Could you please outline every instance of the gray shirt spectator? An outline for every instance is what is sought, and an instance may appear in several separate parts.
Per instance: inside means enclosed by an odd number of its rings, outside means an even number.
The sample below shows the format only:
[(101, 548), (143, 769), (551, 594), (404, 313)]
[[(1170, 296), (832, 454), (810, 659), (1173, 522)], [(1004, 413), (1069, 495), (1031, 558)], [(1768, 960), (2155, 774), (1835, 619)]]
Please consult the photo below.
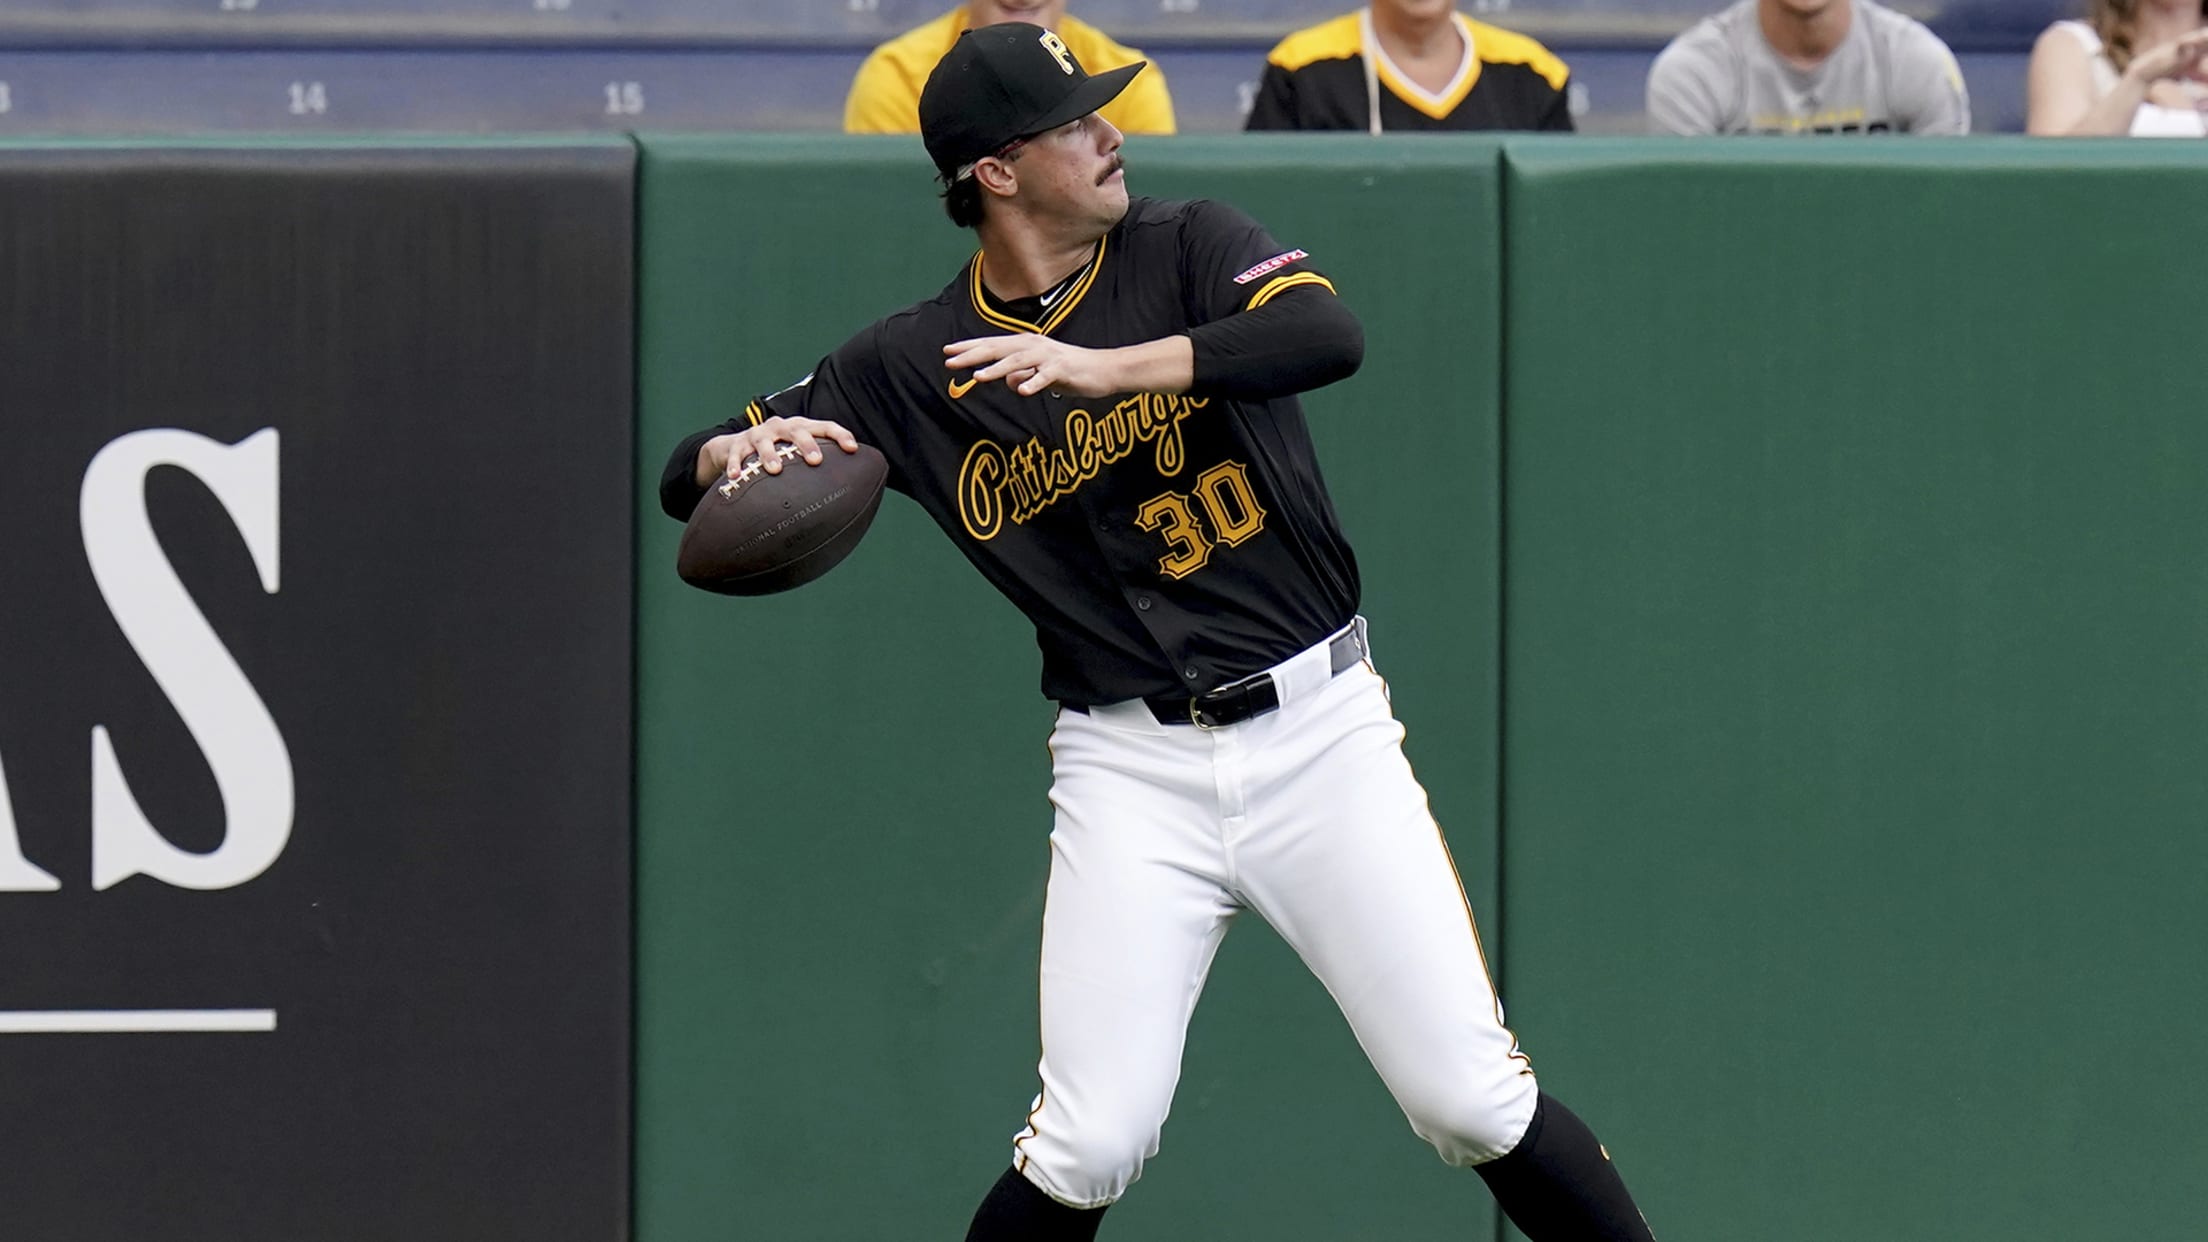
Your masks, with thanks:
[(1647, 111), (1652, 132), (1673, 134), (1905, 132), (1919, 134), (1961, 134), (1969, 131), (1969, 103), (1961, 72), (1950, 49), (1924, 25), (1871, 0), (1740, 0), (1681, 34), (1656, 58), (1647, 85)]

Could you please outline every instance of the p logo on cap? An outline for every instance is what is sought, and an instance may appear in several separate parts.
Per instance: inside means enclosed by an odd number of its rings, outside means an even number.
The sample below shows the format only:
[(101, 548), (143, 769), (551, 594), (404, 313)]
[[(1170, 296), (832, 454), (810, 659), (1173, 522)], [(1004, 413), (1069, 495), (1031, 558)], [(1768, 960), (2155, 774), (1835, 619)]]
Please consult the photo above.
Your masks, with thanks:
[(1070, 76), (1076, 73), (1076, 67), (1068, 47), (1055, 32), (1044, 30), (1039, 37), (1039, 41), (1051, 54), (1065, 73)]
[(1091, 76), (1059, 35), (1032, 23), (1006, 22), (965, 31), (932, 70), (921, 93), (918, 110), (924, 146), (946, 184), (969, 176), (974, 165), (1015, 141), (1037, 135), (1082, 118), (1112, 102), (1147, 62), (1137, 61)]

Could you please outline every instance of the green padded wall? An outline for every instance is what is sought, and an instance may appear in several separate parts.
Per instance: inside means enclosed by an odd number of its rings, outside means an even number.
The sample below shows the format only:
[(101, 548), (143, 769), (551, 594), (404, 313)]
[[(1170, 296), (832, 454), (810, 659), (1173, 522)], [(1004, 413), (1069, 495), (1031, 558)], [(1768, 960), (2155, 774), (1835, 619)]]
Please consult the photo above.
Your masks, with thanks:
[(2199, 1068), (2208, 954), (2208, 427), (2199, 375), (2208, 167), (2199, 147), (2015, 141), (1952, 144), (1514, 142), (1508, 150), (1504, 841), (1509, 993), (1548, 1083), (1597, 1124), (1663, 1238), (1823, 1241), (2187, 1237), (2208, 1207), (2208, 1079)]
[[(894, 496), (851, 562), (787, 597), (733, 602), (683, 588), (671, 572), (678, 526), (658, 513), (652, 494), (663, 453), (681, 436), (796, 378), (859, 325), (940, 289), (970, 252), (972, 238), (943, 220), (916, 140), (644, 137), (641, 179), (637, 1236), (642, 1240), (953, 1238), (1001, 1168), (1036, 1084), (1035, 960), (1047, 850), (1048, 720), (1031, 633), (912, 504)], [(1126, 152), (1136, 193), (1215, 196), (1242, 205), (1330, 272), (1369, 330), (1364, 372), (1308, 401), (1326, 472), (1364, 567), (1376, 652), (1478, 909), (1493, 921), (1494, 873), (1499, 217), (1497, 146), (1480, 141), (1138, 140)], [(1161, 1153), (1109, 1225), (1114, 1236), (1414, 1240), (1492, 1237), (1494, 1216), (1476, 1177), (1444, 1166), (1410, 1132), (1323, 991), (1253, 917), (1230, 935), (1194, 1023), (1189, 1058)]]

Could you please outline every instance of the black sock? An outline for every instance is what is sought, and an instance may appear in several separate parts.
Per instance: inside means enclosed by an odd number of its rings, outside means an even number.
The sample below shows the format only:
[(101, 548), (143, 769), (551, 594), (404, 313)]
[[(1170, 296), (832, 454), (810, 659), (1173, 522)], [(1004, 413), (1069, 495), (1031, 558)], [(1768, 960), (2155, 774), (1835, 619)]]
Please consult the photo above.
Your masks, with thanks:
[(970, 1225), (967, 1242), (1087, 1242), (1094, 1238), (1106, 1208), (1076, 1209), (1054, 1201), (1014, 1169), (1008, 1169), (987, 1194)]
[(1542, 1093), (1525, 1136), (1508, 1155), (1475, 1167), (1512, 1223), (1533, 1242), (1654, 1242), (1651, 1232), (1601, 1145), (1582, 1121), (1557, 1100)]

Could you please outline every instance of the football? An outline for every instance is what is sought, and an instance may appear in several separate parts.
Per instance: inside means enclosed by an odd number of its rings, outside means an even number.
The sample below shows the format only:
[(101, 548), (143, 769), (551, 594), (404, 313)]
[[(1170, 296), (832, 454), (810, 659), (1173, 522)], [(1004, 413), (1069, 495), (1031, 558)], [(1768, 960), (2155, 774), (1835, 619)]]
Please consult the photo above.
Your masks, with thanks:
[(887, 478), (887, 461), (879, 451), (863, 443), (851, 454), (825, 438), (821, 439), (822, 463), (808, 466), (793, 444), (775, 446), (785, 463), (780, 473), (767, 473), (756, 455), (748, 456), (741, 471), (710, 486), (686, 524), (678, 549), (677, 571), (692, 586), (724, 595), (755, 596), (785, 591), (817, 579), (845, 558), (865, 533), (879, 507)]

